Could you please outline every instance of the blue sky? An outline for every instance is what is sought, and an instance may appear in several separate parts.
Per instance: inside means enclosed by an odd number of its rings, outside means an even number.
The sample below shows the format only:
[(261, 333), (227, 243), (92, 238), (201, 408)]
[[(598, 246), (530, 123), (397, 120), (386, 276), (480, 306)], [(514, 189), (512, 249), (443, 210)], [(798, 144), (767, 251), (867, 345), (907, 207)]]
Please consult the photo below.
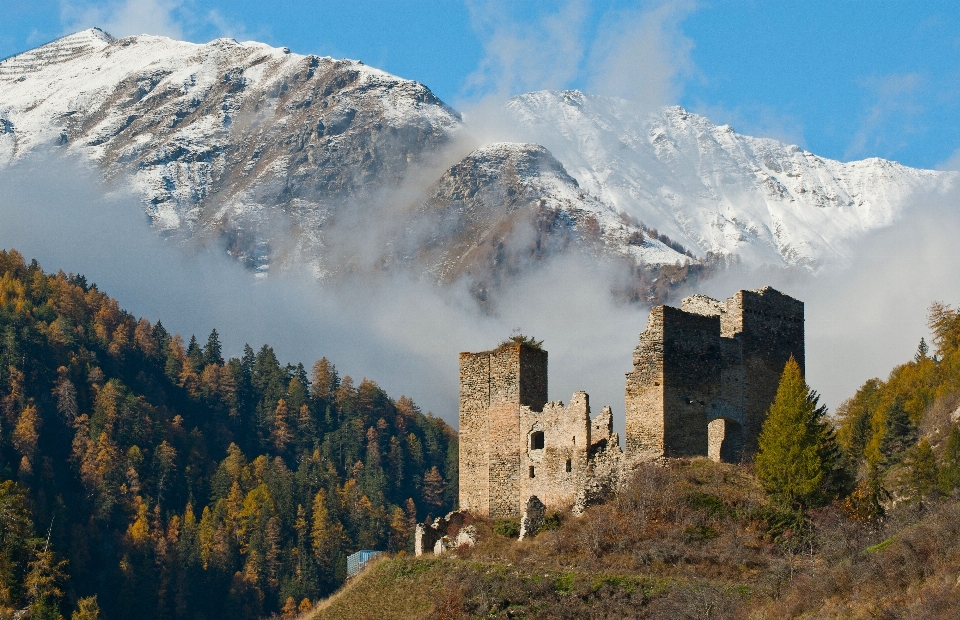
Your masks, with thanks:
[(960, 2), (870, 1), (801, 2), (730, 0), (646, 2), (570, 0), (561, 2), (458, 0), (379, 2), (371, 0), (260, 1), (163, 0), (0, 0), (0, 58), (19, 52), (75, 30), (97, 25), (118, 36), (147, 32), (202, 42), (221, 36), (259, 40), (297, 52), (353, 58), (429, 85), (443, 100), (463, 110), (484, 97), (509, 95), (542, 88), (572, 88), (630, 98), (642, 106), (677, 103), (746, 134), (772, 137), (798, 144), (820, 155), (845, 161), (875, 156), (893, 159), (910, 166), (960, 168)]

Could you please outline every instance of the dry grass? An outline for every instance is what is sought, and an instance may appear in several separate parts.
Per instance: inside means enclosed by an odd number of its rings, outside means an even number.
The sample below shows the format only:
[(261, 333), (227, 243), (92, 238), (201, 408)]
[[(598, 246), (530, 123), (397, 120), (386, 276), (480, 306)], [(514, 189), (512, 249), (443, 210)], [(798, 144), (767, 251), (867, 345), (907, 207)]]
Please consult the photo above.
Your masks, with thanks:
[(829, 507), (804, 516), (771, 506), (748, 469), (698, 460), (642, 468), (630, 488), (607, 505), (595, 507), (579, 518), (561, 514), (561, 526), (522, 543), (495, 533), (495, 523), (477, 519), (478, 545), (446, 558), (396, 558), (379, 562), (311, 613), (312, 618), (635, 618), (955, 618), (960, 607), (960, 505), (953, 499), (921, 510), (905, 507), (882, 523), (865, 524), (850, 519), (839, 507)]

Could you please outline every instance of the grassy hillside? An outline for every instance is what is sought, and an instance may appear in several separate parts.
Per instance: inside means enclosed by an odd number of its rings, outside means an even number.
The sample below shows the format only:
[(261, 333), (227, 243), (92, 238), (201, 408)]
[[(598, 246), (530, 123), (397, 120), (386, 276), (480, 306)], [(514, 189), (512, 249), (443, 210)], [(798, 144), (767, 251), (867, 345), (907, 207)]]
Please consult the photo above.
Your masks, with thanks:
[(643, 467), (629, 488), (610, 504), (593, 508), (580, 518), (561, 514), (560, 526), (522, 543), (495, 533), (503, 524), (480, 521), (480, 544), (449, 557), (397, 557), (380, 562), (307, 618), (631, 618), (955, 618), (960, 605), (960, 504), (954, 499), (942, 499), (924, 506), (904, 505), (891, 509), (882, 521), (858, 521), (840, 502), (806, 514), (775, 506), (767, 499), (748, 468), (700, 459)]

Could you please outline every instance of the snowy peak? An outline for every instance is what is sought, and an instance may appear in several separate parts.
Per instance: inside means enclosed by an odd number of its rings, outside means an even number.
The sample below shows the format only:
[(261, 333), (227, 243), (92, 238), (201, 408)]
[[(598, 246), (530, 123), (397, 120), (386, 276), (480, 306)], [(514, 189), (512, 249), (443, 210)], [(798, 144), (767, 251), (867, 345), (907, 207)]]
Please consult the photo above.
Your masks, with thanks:
[(91, 28), (61, 38), (32, 50), (15, 55), (0, 61), (0, 76), (26, 73), (27, 72), (40, 70), (47, 66), (69, 61), (89, 53), (100, 50), (115, 41), (112, 36), (98, 28)]
[(514, 97), (506, 108), (525, 139), (537, 141), (550, 149), (584, 188), (622, 211), (666, 233), (702, 256), (709, 252), (741, 256), (747, 263), (801, 265), (814, 270), (846, 256), (849, 242), (866, 231), (893, 223), (911, 198), (928, 191), (942, 191), (956, 182), (956, 174), (912, 169), (893, 162), (875, 159), (846, 163), (821, 158), (794, 145), (738, 134), (728, 125), (717, 125), (678, 106), (667, 106), (647, 115), (635, 110), (632, 104), (622, 99), (586, 95), (578, 91), (542, 91)]
[(419, 224), (406, 228), (429, 230), (431, 235), (417, 245), (422, 259), (425, 254), (440, 281), (453, 281), (468, 273), (475, 287), (486, 292), (512, 273), (521, 271), (527, 262), (544, 260), (553, 255), (575, 249), (597, 256), (619, 257), (631, 264), (661, 265), (687, 262), (691, 259), (640, 229), (639, 225), (580, 188), (577, 182), (548, 150), (539, 144), (499, 142), (477, 149), (447, 170), (431, 189), (430, 196), (418, 211)]
[(300, 55), (261, 43), (219, 39), (201, 45), (147, 34), (119, 39), (91, 28), (0, 62), (0, 167), (46, 147), (95, 161), (108, 179), (121, 180), (137, 190), (156, 228), (221, 244), (229, 254), (260, 272), (288, 264), (305, 265), (320, 277), (357, 274), (395, 264), (412, 265), (444, 282), (468, 277), (478, 298), (535, 262), (569, 250), (624, 262), (638, 282), (635, 298), (652, 299), (649, 291), (681, 281), (693, 263), (712, 254), (736, 256), (749, 265), (799, 265), (815, 271), (848, 256), (851, 241), (868, 230), (895, 222), (920, 193), (942, 191), (956, 183), (957, 174), (912, 169), (877, 159), (842, 164), (774, 140), (751, 138), (674, 105), (643, 113), (624, 100), (568, 91), (532, 92), (509, 100), (504, 115), (516, 141), (487, 144), (463, 156), (470, 139), (461, 117), (424, 86), (352, 60)]
[[(129, 174), (147, 205), (148, 213), (159, 228), (230, 239), (229, 251), (250, 265), (263, 266), (277, 246), (290, 243), (266, 239), (260, 228), (272, 230), (278, 220), (309, 231), (298, 243), (315, 248), (322, 245), (320, 231), (325, 221), (345, 205), (397, 185), (409, 169), (442, 148), (461, 124), (460, 117), (421, 84), (348, 60), (292, 54), (287, 49), (223, 38), (201, 45), (148, 35), (115, 39), (88, 30), (7, 61), (11, 70), (0, 76), (0, 121), (6, 129), (0, 136), (0, 165), (40, 147), (57, 145), (100, 163), (110, 178)], [(55, 55), (61, 60), (27, 68), (22, 59)]]

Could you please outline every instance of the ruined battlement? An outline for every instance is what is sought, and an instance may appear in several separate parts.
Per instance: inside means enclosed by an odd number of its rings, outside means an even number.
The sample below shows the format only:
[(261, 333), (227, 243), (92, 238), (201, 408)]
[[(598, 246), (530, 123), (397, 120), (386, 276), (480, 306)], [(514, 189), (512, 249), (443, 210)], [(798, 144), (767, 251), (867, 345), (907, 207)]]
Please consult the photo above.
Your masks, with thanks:
[(756, 450), (760, 429), (777, 390), (784, 366), (792, 355), (804, 369), (804, 303), (768, 287), (755, 290), (743, 290), (722, 302), (700, 294), (683, 299), (680, 308), (660, 305), (652, 309), (633, 354), (633, 369), (626, 374), (625, 405), (626, 424), (625, 451), (621, 451), (618, 436), (612, 432), (612, 411), (608, 406), (592, 419), (588, 394), (576, 391), (568, 404), (547, 401), (547, 351), (524, 344), (509, 342), (491, 351), (460, 354), (460, 508), (493, 517), (517, 516), (532, 496), (551, 510), (582, 507), (616, 487), (634, 463), (663, 458), (701, 456), (731, 462), (751, 459)]

